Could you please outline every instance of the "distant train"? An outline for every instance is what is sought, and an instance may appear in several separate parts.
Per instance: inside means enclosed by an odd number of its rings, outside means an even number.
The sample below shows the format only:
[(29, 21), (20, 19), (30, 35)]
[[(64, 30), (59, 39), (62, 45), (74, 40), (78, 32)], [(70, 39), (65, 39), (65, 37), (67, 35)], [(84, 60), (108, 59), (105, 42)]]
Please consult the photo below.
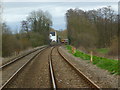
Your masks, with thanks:
[(58, 44), (62, 43), (60, 44), (68, 44), (68, 39), (61, 39), (58, 35), (57, 37), (57, 32), (55, 31), (51, 32), (50, 32), (49, 36), (50, 40), (50, 43), (51, 45), (59, 43)]
[(50, 32), (50, 35), (49, 35), (51, 42), (57, 42), (57, 35), (56, 31), (54, 32)]
[(61, 43), (68, 44), (68, 39), (61, 39)]

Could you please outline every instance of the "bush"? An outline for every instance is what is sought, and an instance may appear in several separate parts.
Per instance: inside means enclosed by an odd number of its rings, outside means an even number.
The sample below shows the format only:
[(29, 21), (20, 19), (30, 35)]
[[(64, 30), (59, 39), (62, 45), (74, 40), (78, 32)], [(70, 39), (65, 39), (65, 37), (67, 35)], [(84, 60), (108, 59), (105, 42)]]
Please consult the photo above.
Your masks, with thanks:
[(36, 33), (32, 32), (31, 36), (30, 41), (33, 47), (35, 47), (39, 46), (44, 45), (44, 36), (43, 36), (38, 33)]
[(118, 37), (114, 37), (112, 41), (111, 42), (110, 50), (109, 55), (116, 55), (117, 57), (118, 53)]

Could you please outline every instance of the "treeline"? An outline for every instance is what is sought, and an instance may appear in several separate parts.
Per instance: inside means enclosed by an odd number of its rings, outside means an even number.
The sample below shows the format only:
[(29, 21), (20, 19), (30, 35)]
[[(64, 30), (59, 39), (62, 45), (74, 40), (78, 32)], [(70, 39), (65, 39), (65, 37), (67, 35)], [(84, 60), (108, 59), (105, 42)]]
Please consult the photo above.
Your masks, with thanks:
[(67, 30), (58, 30), (60, 31), (56, 31), (59, 38), (62, 39), (67, 39)]
[(87, 49), (98, 48), (109, 48), (111, 49), (111, 53), (117, 53), (118, 41), (117, 42), (118, 36), (118, 15), (114, 12), (116, 11), (112, 10), (110, 6), (106, 7), (100, 8), (96, 10), (93, 10), (85, 11), (78, 9), (69, 9), (66, 14), (67, 27), (68, 33), (68, 38), (70, 42), (69, 43), (74, 46), (76, 47), (80, 47), (81, 46)]
[(31, 47), (35, 47), (43, 45), (45, 45), (49, 44), (49, 34), (50, 26), (52, 25), (51, 16), (48, 12), (44, 12), (40, 10), (36, 11), (32, 11), (26, 19), (21, 22), (21, 28), (19, 32), (20, 33), (17, 33), (13, 34), (9, 27), (4, 23), (2, 25), (2, 32), (3, 30), (2, 35), (2, 57), (5, 57), (10, 56), (15, 53), (18, 53), (18, 55), (21, 50), (24, 50)]

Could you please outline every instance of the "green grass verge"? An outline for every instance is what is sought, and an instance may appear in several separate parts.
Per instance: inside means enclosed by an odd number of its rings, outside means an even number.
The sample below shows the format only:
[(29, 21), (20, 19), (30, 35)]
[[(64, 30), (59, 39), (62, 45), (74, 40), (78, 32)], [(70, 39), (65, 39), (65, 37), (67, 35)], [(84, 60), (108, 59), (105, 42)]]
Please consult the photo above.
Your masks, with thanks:
[[(100, 67), (102, 69), (108, 70), (111, 74), (115, 74), (120, 75), (120, 73), (119, 68), (118, 68), (120, 64), (118, 66), (118, 61), (116, 60), (106, 58), (95, 56), (93, 56), (93, 62), (92, 63), (98, 67)], [(90, 58), (90, 55), (84, 53), (78, 50), (76, 50), (76, 53), (72, 54), (76, 57), (79, 57), (84, 60), (90, 60), (91, 56)], [(67, 50), (69, 50), (69, 53), (72, 53), (72, 47), (70, 45), (66, 45)]]
[(101, 49), (96, 49), (96, 53), (97, 52), (104, 54), (107, 54), (109, 51), (109, 49), (105, 48), (99, 48)]

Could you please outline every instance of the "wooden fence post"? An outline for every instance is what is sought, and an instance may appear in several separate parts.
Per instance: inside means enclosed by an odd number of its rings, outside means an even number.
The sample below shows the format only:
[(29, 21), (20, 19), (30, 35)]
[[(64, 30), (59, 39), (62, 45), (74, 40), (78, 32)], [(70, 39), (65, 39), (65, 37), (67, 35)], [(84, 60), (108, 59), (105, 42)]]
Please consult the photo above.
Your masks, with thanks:
[(93, 52), (91, 50), (91, 62), (93, 62)]

